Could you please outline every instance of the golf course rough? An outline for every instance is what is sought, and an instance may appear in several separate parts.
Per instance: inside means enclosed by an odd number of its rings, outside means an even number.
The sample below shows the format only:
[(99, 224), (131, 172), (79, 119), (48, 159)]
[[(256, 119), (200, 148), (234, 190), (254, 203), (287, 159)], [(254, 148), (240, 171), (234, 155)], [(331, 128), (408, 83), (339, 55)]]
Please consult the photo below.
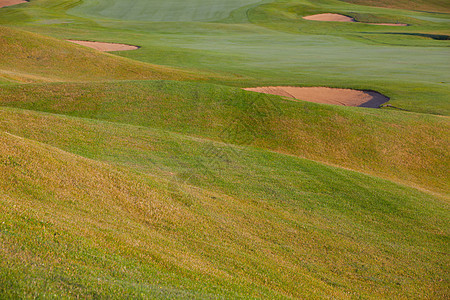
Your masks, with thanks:
[[(450, 192), (449, 187), (450, 143), (449, 2), (440, 0), (316, 0), (257, 0), (135, 0), (33, 0), (27, 3), (0, 8), (0, 299), (36, 298), (263, 299), (448, 299), (449, 274)], [(345, 22), (307, 20), (303, 17), (325, 15), (343, 18)], [(384, 24), (407, 24), (411, 26), (374, 26)], [(390, 101), (379, 109), (354, 106), (377, 106)], [(96, 50), (69, 41), (95, 46)], [(136, 51), (123, 51), (126, 44)]]

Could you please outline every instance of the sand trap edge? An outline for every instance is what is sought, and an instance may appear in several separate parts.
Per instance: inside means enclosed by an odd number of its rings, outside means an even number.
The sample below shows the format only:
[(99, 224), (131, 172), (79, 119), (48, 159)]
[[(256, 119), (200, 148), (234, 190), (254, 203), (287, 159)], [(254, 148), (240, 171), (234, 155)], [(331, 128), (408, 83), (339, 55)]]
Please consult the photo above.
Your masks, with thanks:
[(356, 21), (354, 18), (345, 15), (332, 13), (322, 13), (324, 14), (319, 14), (307, 16), (302, 17), (303, 19), (311, 21), (315, 21), (336, 22), (341, 22), (356, 23), (372, 25), (387, 26), (410, 26), (409, 24), (401, 23), (369, 23)]
[(330, 13), (321, 13), (323, 14), (318, 14), (306, 16), (302, 17), (303, 19), (313, 21), (319, 21), (338, 22), (356, 22), (356, 20), (352, 17), (340, 14)]
[(70, 40), (66, 40), (66, 41), (87, 47), (100, 51), (106, 52), (119, 51), (126, 51), (137, 50), (141, 48), (140, 46), (126, 44), (118, 43), (102, 42), (94, 41), (78, 40), (74, 40), (68, 39)]
[(21, 0), (7, 0), (7, 2), (6, 0), (4, 4), (0, 3), (0, 8), (13, 6), (16, 5), (26, 3), (30, 2), (29, 1)]
[(304, 101), (325, 104), (359, 107), (374, 108), (379, 108), (390, 100), (390, 98), (376, 91), (372, 90), (342, 89), (344, 88), (316, 87), (305, 87), (283, 86), (268, 86), (264, 87), (243, 88), (243, 90), (281, 96), (293, 100), (295, 99)]

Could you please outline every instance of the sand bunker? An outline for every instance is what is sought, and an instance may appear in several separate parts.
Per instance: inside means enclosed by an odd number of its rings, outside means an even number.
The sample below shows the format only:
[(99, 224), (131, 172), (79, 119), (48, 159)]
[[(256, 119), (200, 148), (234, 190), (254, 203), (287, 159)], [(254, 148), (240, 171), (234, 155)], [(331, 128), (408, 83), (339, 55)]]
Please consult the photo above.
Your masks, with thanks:
[[(344, 15), (331, 13), (325, 13), (323, 14), (319, 14), (308, 16), (303, 17), (303, 19), (317, 21), (324, 21), (343, 22), (357, 22), (355, 19), (352, 18)], [(360, 23), (374, 25), (395, 26), (408, 26), (408, 24), (396, 23), (367, 23), (359, 22), (357, 23)]]
[(347, 89), (320, 87), (297, 87), (277, 86), (275, 87), (267, 87), (245, 88), (244, 90), (257, 92), (276, 95), (288, 97), (311, 102), (329, 104), (348, 106), (378, 108), (383, 104), (389, 101), (389, 98), (375, 91), (366, 91)]
[(74, 43), (88, 47), (101, 51), (120, 51), (133, 50), (140, 49), (138, 48), (140, 47), (131, 45), (115, 43), (95, 42), (89, 41), (69, 40), (67, 41)]
[(330, 13), (325, 13), (323, 14), (319, 14), (308, 16), (303, 17), (303, 19), (317, 21), (325, 21), (344, 22), (356, 22), (353, 18), (346, 16), (338, 14)]
[(11, 6), (23, 3), (25, 3), (28, 1), (20, 0), (0, 0), (0, 8), (4, 7)]

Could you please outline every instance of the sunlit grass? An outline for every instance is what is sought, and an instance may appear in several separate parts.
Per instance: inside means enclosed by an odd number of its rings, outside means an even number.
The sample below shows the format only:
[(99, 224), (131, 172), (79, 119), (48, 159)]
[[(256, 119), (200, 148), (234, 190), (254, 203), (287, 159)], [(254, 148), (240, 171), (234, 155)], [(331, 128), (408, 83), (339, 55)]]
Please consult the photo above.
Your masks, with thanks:
[[(126, 1), (33, 0), (28, 3), (0, 9), (0, 227), (0, 298), (11, 299), (155, 299), (243, 299), (446, 299), (448, 292), (449, 183), (448, 58), (448, 4), (443, 1), (378, 1), (382, 7), (355, 5), (347, 2), (374, 5), (373, 1), (301, 0), (265, 1), (148, 0)], [(317, 104), (244, 91), (240, 88), (266, 85), (324, 86), (372, 90), (385, 94), (394, 108), (370, 109)], [(397, 28), (356, 23), (312, 22), (301, 18), (306, 15), (325, 12), (347, 14), (362, 22), (400, 22), (412, 25)], [(142, 47), (138, 50), (107, 54), (69, 43), (67, 39), (125, 43)], [(400, 10), (405, 7), (427, 11)]]
[(427, 189), (444, 192), (447, 188), (446, 170), (449, 159), (447, 151), (448, 137), (448, 118), (397, 111), (342, 107), (284, 100), (280, 97), (265, 95), (217, 85), (160, 81), (137, 82), (78, 84), (27, 85), (4, 87), (0, 92), (0, 105), (4, 105), (81, 117), (157, 128), (233, 143), (233, 136), (223, 135), (226, 129), (239, 130), (243, 125), (250, 126), (252, 130), (245, 130), (240, 140), (247, 141), (260, 148), (309, 158), (418, 186)]
[[(202, 297), (212, 294), (234, 297), (319, 297), (330, 294), (341, 298), (356, 291), (360, 295), (372, 296), (440, 294), (445, 284), (435, 280), (445, 275), (445, 265), (441, 265), (444, 250), (448, 207), (443, 200), (416, 190), (364, 175), (292, 157), (245, 147), (228, 146), (239, 152), (229, 163), (219, 160), (218, 165), (205, 152), (212, 142), (152, 129), (5, 109), (11, 121), (16, 118), (31, 124), (37, 131), (33, 133), (25, 128), (15, 131), (52, 143), (50, 139), (63, 142), (58, 125), (66, 128), (65, 140), (59, 147), (112, 164), (116, 167), (85, 158), (9, 134), (1, 133), (2, 150), (1, 159), (3, 221), (2, 225), (3, 263), (8, 262), (10, 271), (3, 270), (1, 284), (16, 287), (2, 292), (6, 295), (45, 295), (49, 290), (58, 295), (108, 295), (118, 290), (124, 295), (181, 296), (195, 295)], [(215, 177), (206, 176), (205, 170), (197, 164), (199, 160), (219, 166), (210, 170)], [(17, 255), (28, 258), (26, 263), (16, 259)], [(114, 139), (107, 144), (109, 133), (114, 132)], [(419, 246), (426, 241), (427, 251)], [(35, 282), (27, 291), (28, 281)], [(9, 278), (18, 278), (14, 285)]]

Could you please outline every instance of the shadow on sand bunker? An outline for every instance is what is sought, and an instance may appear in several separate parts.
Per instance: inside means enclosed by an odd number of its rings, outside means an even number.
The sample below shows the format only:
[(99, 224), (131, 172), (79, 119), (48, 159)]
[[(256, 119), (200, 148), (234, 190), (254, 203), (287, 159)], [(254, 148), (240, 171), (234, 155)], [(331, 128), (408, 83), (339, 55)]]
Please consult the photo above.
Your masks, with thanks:
[(390, 100), (389, 98), (384, 95), (374, 91), (361, 90), (345, 89), (322, 87), (299, 87), (277, 86), (271, 87), (267, 87), (245, 88), (244, 90), (257, 92), (276, 95), (312, 102), (327, 104), (373, 108), (378, 108)]

